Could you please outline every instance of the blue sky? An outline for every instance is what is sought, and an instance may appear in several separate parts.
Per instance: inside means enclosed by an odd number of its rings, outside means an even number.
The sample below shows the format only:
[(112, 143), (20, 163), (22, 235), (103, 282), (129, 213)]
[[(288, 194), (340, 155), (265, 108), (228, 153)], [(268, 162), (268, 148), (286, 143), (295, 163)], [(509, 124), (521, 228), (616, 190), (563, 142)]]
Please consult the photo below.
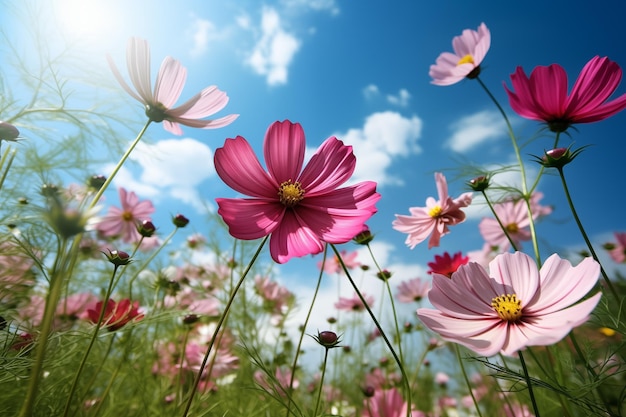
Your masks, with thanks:
[[(619, 0), (603, 2), (603, 7), (587, 1), (464, 2), (299, 0), (251, 1), (196, 0), (174, 3), (163, 1), (90, 1), (54, 0), (54, 9), (41, 24), (57, 26), (56, 35), (49, 42), (69, 41), (82, 61), (103, 72), (103, 84), (116, 85), (106, 65), (105, 54), (109, 52), (123, 69), (126, 41), (131, 36), (143, 37), (151, 43), (153, 71), (167, 54), (181, 61), (189, 71), (183, 99), (212, 84), (227, 92), (231, 102), (221, 114), (240, 113), (239, 119), (226, 128), (206, 131), (184, 128), (184, 137), (173, 137), (158, 125), (151, 125), (145, 142), (134, 156), (135, 163), (120, 174), (116, 182), (155, 202), (157, 221), (166, 222), (171, 213), (184, 212), (192, 221), (193, 231), (203, 232), (204, 207), (214, 207), (213, 198), (235, 196), (215, 174), (211, 153), (227, 139), (241, 134), (260, 152), (264, 133), (272, 121), (288, 119), (302, 123), (311, 149), (333, 134), (353, 146), (358, 161), (354, 180), (377, 180), (382, 198), (370, 226), (377, 236), (372, 248), (382, 266), (394, 272), (394, 282), (421, 276), (426, 277), (426, 263), (440, 253), (477, 250), (483, 245), (477, 226), (485, 211), (481, 204), (468, 209), (468, 220), (442, 239), (441, 247), (428, 250), (425, 242), (410, 251), (404, 244), (405, 236), (390, 227), (395, 214), (407, 214), (409, 206), (423, 206), (427, 197), (436, 195), (433, 172), (445, 172), (452, 197), (467, 191), (459, 169), (469, 164), (486, 167), (511, 163), (514, 159), (509, 137), (492, 103), (476, 82), (466, 81), (445, 88), (431, 85), (427, 70), (441, 52), (451, 50), (451, 39), (467, 28), (475, 29), (484, 21), (491, 31), (492, 42), (481, 77), (507, 111), (522, 142), (534, 136), (540, 127), (537, 123), (516, 117), (510, 109), (502, 85), (519, 64), (529, 73), (536, 65), (561, 64), (573, 80), (586, 62), (595, 55), (607, 56), (626, 68), (625, 30), (623, 24), (626, 6)], [(625, 146), (622, 136), (626, 112), (596, 124), (578, 126), (561, 144), (592, 145), (565, 171), (582, 220), (596, 245), (613, 240), (613, 231), (625, 231), (622, 212)], [(542, 249), (546, 254), (579, 249), (581, 240), (565, 202), (558, 177), (546, 176), (538, 188), (545, 196), (542, 202), (554, 206), (554, 213), (539, 225)], [(306, 301), (316, 275), (316, 257), (292, 261), (276, 270), (280, 279)], [(17, 41), (32, 29), (3, 13), (0, 22), (9, 39)], [(537, 169), (528, 156), (550, 148), (553, 137), (539, 137), (522, 151), (531, 175)], [(136, 114), (136, 133), (145, 121), (140, 105), (130, 99), (124, 113)], [(361, 278), (364, 288), (378, 294), (381, 284), (368, 273)], [(98, 100), (125, 95), (120, 89), (93, 91)], [(336, 300), (336, 284), (331, 284), (320, 310)], [(512, 184), (519, 183), (514, 173), (501, 181)], [(108, 193), (108, 201), (117, 202), (116, 194)], [(361, 262), (372, 264), (363, 252)], [(626, 93), (626, 82), (616, 93)], [(95, 168), (106, 172), (106, 164)], [(358, 249), (348, 243), (344, 249)]]

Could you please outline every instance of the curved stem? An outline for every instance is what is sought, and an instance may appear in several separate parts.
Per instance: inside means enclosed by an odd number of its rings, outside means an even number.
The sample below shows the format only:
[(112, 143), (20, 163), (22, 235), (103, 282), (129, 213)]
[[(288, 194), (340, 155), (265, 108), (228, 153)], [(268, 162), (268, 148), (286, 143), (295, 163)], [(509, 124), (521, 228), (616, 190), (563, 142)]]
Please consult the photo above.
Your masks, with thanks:
[(503, 224), (496, 212), (495, 209), (487, 196), (484, 190), (483, 189), (482, 193), (488, 206), (498, 223), (503, 232), (507, 238), (513, 249), (513, 250), (517, 250), (515, 242), (513, 240), (509, 234), (507, 229)]
[(619, 295), (613, 286), (596, 253), (577, 213), (567, 185), (562, 167), (559, 167), (558, 170), (569, 207), (585, 242), (593, 258), (600, 266), (600, 270), (607, 287), (610, 291), (619, 305), (621, 302)]
[(217, 324), (208, 347), (193, 384), (182, 416), (186, 417), (188, 414), (204, 370), (209, 358), (210, 354), (215, 343), (219, 332), (227, 317), (236, 295), (239, 289), (242, 285), (244, 281), (262, 250), (269, 237), (268, 234), (262, 241), (233, 290), (231, 295)]
[(102, 196), (112, 181), (132, 152), (146, 131), (152, 120), (148, 119), (148, 120), (137, 136), (131, 144), (127, 150), (118, 162), (112, 172), (108, 177), (95, 195), (89, 207), (90, 209), (94, 207)]
[(349, 281), (371, 318), (388, 348), (398, 366), (401, 373), (406, 390), (406, 395), (407, 409), (406, 416), (410, 417), (411, 413), (412, 397), (410, 383), (402, 362), (398, 356), (382, 327), (364, 298), (350, 274), (349, 270), (343, 261), (338, 250), (334, 244), (330, 244), (341, 265)]
[(471, 383), (465, 369), (460, 353), (460, 349), (458, 344), (455, 344), (455, 350), (457, 359), (460, 366), (461, 371), (473, 402), (476, 411), (478, 416), (483, 417), (477, 400), (473, 392), (472, 388)]
[(534, 412), (535, 417), (540, 417), (538, 406), (535, 399), (534, 392), (526, 364), (521, 349), (518, 354), (523, 371), (530, 397)]

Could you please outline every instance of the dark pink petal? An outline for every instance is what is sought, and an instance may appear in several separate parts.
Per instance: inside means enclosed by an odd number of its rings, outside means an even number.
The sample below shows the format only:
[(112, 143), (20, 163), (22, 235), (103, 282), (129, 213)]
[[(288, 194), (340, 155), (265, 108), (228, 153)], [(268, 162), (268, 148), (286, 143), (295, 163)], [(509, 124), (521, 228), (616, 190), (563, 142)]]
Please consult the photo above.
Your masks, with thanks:
[(290, 180), (297, 181), (302, 169), (306, 145), (304, 132), (300, 123), (293, 123), (288, 120), (281, 122), (274, 122), (268, 129), (265, 135), (264, 146), (264, 156), (266, 165), (270, 175), (278, 184)]
[(356, 159), (353, 153), (351, 146), (347, 146), (341, 141), (334, 137), (330, 137), (321, 145), (306, 166), (303, 171), (300, 177), (300, 181), (306, 192), (307, 197), (322, 194), (334, 189), (343, 184), (352, 176), (356, 165)]
[(218, 198), (216, 200), (218, 207), (218, 213), (223, 219), (229, 228), (229, 233), (236, 238), (246, 240), (252, 240), (266, 236), (274, 231), (278, 226), (282, 220), (285, 208), (281, 203), (255, 199), (240, 199)]
[(505, 89), (509, 97), (509, 102), (513, 110), (521, 116), (533, 120), (545, 121), (545, 116), (539, 107), (531, 91), (530, 81), (521, 67), (517, 67), (515, 72), (510, 76), (512, 84), (513, 90), (509, 90), (505, 84)]
[(278, 202), (278, 193), (279, 187), (262, 168), (257, 158), (248, 142), (243, 137), (239, 136), (236, 139), (226, 139), (223, 147), (219, 148), (215, 151), (214, 160), (216, 172), (225, 183), (236, 191), (248, 196), (261, 198), (274, 199)]
[(602, 105), (613, 93), (617, 88), (621, 80), (622, 72), (619, 66), (605, 57), (603, 58), (596, 56), (589, 61), (582, 70), (577, 79), (572, 89), (568, 102), (568, 114), (570, 114), (578, 119), (578, 115), (592, 112)]
[(279, 226), (273, 232), (270, 239), (270, 253), (273, 259), (278, 263), (284, 263), (293, 257), (299, 257), (307, 255), (320, 253), (323, 249), (323, 244), (317, 234), (313, 231), (297, 216), (293, 210), (286, 210), (284, 216), (280, 222)]
[(154, 91), (154, 100), (159, 103), (160, 103), (168, 109), (174, 105), (180, 96), (186, 81), (187, 74), (187, 70), (182, 66), (180, 62), (168, 56), (163, 61), (159, 70), (156, 81)]
[[(567, 99), (568, 89), (568, 81), (566, 71), (559, 65), (553, 64), (549, 66), (539, 66), (532, 71), (530, 78), (530, 90), (532, 95), (535, 99), (535, 105), (538, 106), (537, 112), (552, 119), (560, 118), (565, 115), (565, 107)], [(547, 118), (543, 120), (550, 121)]]

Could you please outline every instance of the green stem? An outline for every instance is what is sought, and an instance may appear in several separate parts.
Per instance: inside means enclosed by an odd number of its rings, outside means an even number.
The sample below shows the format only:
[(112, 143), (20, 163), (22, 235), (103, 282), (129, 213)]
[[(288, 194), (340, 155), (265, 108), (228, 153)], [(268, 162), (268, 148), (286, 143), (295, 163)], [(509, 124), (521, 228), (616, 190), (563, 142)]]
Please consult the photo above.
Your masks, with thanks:
[(600, 272), (608, 288), (620, 306), (621, 301), (619, 296), (612, 284), (597, 255), (591, 243), (574, 206), (564, 174), (562, 167), (557, 167), (560, 176), (568, 204), (578, 227), (593, 258), (600, 266)]
[[(315, 301), (319, 292), (321, 285), (324, 267), (327, 258), (328, 244), (325, 244), (323, 255), (322, 265), (320, 271), (315, 289), (313, 295), (310, 306), (305, 319), (295, 353), (291, 370), (291, 374), (289, 386), (289, 393), (292, 393), (295, 377), (296, 369), (304, 337), (305, 331), (311, 316)], [(291, 413), (292, 398), (290, 394), (288, 398), (289, 399), (286, 417), (288, 417)]]
[(115, 278), (119, 265), (114, 265), (113, 272), (101, 307), (99, 316), (89, 344), (84, 354), (78, 369), (77, 369), (64, 409), (63, 416), (67, 417), (70, 409), (72, 399), (76, 389), (80, 376), (86, 364), (87, 359), (95, 343), (105, 315), (108, 302), (112, 292), (115, 280)]
[[(2, 172), (2, 176), (0, 179), (0, 189), (1, 189), (8, 174), (10, 168), (16, 155), (16, 150), (12, 150), (9, 146), (5, 152), (2, 157), (0, 161), (0, 167), (4, 166), (4, 164), (10, 152), (10, 157), (9, 157), (7, 166), (3, 173)], [(1, 144), (1, 139), (0, 142)]]
[(65, 276), (64, 269), (64, 250), (67, 242), (64, 239), (59, 245), (58, 255), (55, 262), (55, 266), (50, 277), (50, 288), (47, 297), (36, 349), (35, 361), (31, 370), (27, 394), (18, 417), (32, 417), (34, 404), (37, 394), (38, 387), (41, 380), (43, 364), (45, 358), (48, 339), (52, 329), (56, 308), (59, 301), (63, 286), (63, 280)]
[(463, 361), (460, 354), (460, 349), (458, 344), (455, 344), (455, 350), (457, 359), (460, 366), (461, 371), (473, 402), (476, 411), (478, 416), (483, 417), (477, 400), (473, 392), (471, 383), (468, 376), (464, 366)]
[(536, 258), (538, 265), (541, 265), (537, 238), (534, 223), (533, 214), (530, 206), (525, 168), (521, 155), (521, 152), (510, 122), (506, 113), (495, 97), (479, 77), (476, 78), (476, 79), (495, 105), (502, 116), (507, 126), (507, 130), (511, 140), (514, 151), (520, 170), (522, 190), (522, 194), (527, 204), (529, 220), (529, 226), (532, 238), (532, 242)]
[(316, 404), (315, 411), (313, 415), (315, 417), (318, 415), (319, 405), (320, 407), (322, 393), (327, 363), (329, 349), (330, 348), (326, 347), (325, 352), (320, 382), (317, 399)]
[(484, 190), (483, 189), (482, 193), (487, 204), (499, 225), (503, 232), (507, 238), (513, 249), (516, 252), (517, 248), (515, 243), (509, 234), (507, 229), (503, 224), (496, 212), (495, 209), (487, 196)]
[(521, 349), (518, 354), (520, 361), (524, 374), (530, 397), (534, 412), (535, 417), (540, 417), (538, 406), (534, 394), (534, 390), (533, 390), (531, 381), (525, 361)]
[(341, 265), (351, 285), (367, 311), (392, 355), (400, 370), (406, 390), (406, 395), (407, 409), (406, 416), (411, 417), (411, 411), (412, 399), (410, 383), (402, 362), (398, 356), (382, 327), (364, 298), (350, 274), (349, 270), (343, 261), (338, 250), (334, 244), (330, 244)]
[(117, 164), (112, 172), (105, 181), (96, 194), (93, 199), (89, 207), (90, 209), (94, 207), (102, 196), (119, 171), (134, 149), (146, 131), (152, 120), (148, 119), (148, 120), (137, 136)]
[(208, 347), (193, 384), (182, 416), (186, 417), (190, 410), (191, 406), (205, 367), (207, 363), (211, 352), (217, 338), (219, 332), (227, 317), (236, 295), (259, 255), (260, 255), (262, 249), (269, 237), (268, 234), (262, 241), (233, 290), (231, 295), (217, 324)]

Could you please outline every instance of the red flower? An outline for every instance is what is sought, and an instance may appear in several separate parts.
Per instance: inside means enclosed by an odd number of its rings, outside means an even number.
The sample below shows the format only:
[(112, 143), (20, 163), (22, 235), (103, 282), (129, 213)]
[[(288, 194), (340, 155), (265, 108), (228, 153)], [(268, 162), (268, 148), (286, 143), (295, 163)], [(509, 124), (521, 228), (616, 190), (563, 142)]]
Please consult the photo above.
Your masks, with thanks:
[[(101, 325), (106, 326), (109, 331), (114, 331), (119, 329), (131, 321), (139, 321), (145, 316), (139, 312), (138, 300), (132, 303), (129, 299), (124, 299), (117, 303), (113, 300), (109, 299), (106, 305), (104, 314)], [(102, 300), (96, 303), (94, 308), (87, 310), (89, 320), (97, 324), (100, 316), (103, 305)]]
[(428, 265), (431, 269), (427, 272), (430, 274), (436, 273), (449, 277), (462, 265), (466, 265), (469, 261), (469, 257), (462, 255), (462, 252), (457, 252), (451, 257), (449, 253), (445, 252), (442, 256), (436, 255), (434, 262), (429, 262)]

